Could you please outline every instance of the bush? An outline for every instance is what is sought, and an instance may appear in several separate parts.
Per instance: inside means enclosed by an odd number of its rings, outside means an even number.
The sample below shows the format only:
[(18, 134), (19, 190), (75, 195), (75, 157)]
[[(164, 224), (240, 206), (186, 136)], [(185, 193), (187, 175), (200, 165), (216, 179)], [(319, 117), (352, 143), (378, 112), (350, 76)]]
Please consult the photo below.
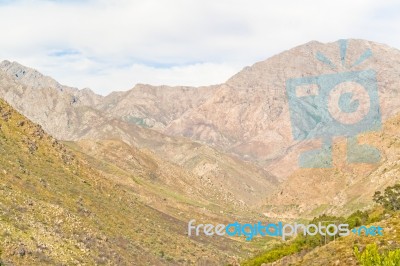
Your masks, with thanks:
[(301, 247), (296, 244), (297, 243), (294, 243), (290, 244), (284, 244), (280, 245), (265, 253), (258, 256), (257, 257), (250, 260), (242, 263), (241, 265), (246, 266), (257, 266), (262, 264), (263, 263), (267, 263), (275, 261), (280, 259), (284, 257), (298, 252), (301, 251)]
[(362, 211), (358, 210), (350, 215), (346, 220), (346, 223), (348, 223), (350, 228), (359, 227), (357, 226), (365, 225), (367, 222), (369, 218), (369, 213), (366, 211)]
[(400, 265), (400, 250), (389, 251), (385, 253), (380, 254), (378, 250), (378, 248), (376, 244), (370, 244), (368, 245), (367, 245), (365, 250), (361, 253), (359, 251), (358, 246), (354, 247), (354, 253), (358, 260), (362, 266), (396, 266)]
[(397, 185), (387, 187), (383, 193), (379, 191), (376, 191), (373, 197), (373, 200), (377, 203), (383, 206), (385, 209), (397, 211), (400, 210), (400, 184), (395, 184)]

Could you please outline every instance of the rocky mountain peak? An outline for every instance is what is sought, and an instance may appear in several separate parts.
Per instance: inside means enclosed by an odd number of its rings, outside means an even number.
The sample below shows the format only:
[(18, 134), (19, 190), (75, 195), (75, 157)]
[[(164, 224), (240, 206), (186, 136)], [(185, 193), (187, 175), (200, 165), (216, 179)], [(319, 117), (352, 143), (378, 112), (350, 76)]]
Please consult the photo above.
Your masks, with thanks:
[(0, 63), (0, 69), (12, 77), (25, 85), (35, 88), (43, 88), (47, 87), (52, 88), (56, 88), (62, 90), (62, 85), (52, 78), (44, 75), (35, 69), (24, 66), (16, 62), (12, 62), (5, 60)]
[(85, 105), (94, 105), (98, 104), (102, 96), (95, 94), (91, 89), (87, 88), (80, 90), (76, 88), (68, 86), (63, 85), (58, 82), (54, 79), (48, 76), (44, 75), (35, 69), (22, 65), (17, 62), (12, 62), (5, 60), (0, 63), (0, 71), (19, 83), (33, 89), (51, 89), (71, 95), (71, 103), (79, 103)]

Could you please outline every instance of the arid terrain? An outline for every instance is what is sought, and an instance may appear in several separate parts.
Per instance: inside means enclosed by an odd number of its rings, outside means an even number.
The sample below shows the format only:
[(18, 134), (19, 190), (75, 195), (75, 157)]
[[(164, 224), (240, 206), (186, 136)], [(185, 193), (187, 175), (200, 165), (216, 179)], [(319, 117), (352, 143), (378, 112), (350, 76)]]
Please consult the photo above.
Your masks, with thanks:
[[(246, 242), (243, 238), (213, 237), (187, 237), (187, 222), (192, 219), (204, 222), (225, 223), (242, 221), (311, 219), (322, 214), (345, 216), (355, 211), (374, 208), (372, 197), (374, 193), (398, 182), (400, 178), (400, 51), (382, 44), (356, 39), (348, 41), (347, 57), (342, 58), (339, 49), (340, 41), (331, 43), (309, 42), (247, 67), (222, 84), (202, 87), (176, 87), (139, 84), (127, 91), (114, 92), (106, 96), (97, 95), (89, 89), (81, 90), (63, 85), (32, 68), (8, 61), (0, 62), (0, 99), (0, 210), (1, 260), (7, 265), (197, 265), (234, 265), (265, 248), (269, 239)], [(333, 138), (333, 166), (329, 168), (299, 168), (298, 157), (303, 151), (319, 148), (321, 139), (294, 140), (286, 87), (288, 79), (363, 70), (375, 70), (382, 127), (379, 131), (360, 133), (358, 143), (372, 145), (380, 151), (381, 159), (376, 164), (351, 163), (346, 160), (346, 137)], [(338, 67), (330, 67), (317, 59), (321, 52)], [(354, 64), (366, 50), (371, 52), (371, 57), (359, 64)], [(310, 118), (297, 115), (298, 124), (310, 123)], [(313, 265), (313, 252), (303, 259)], [(293, 262), (302, 263), (303, 257), (293, 256)], [(396, 216), (384, 223), (397, 223)], [(330, 242), (323, 250), (335, 248)], [(314, 120), (316, 130), (322, 124)]]

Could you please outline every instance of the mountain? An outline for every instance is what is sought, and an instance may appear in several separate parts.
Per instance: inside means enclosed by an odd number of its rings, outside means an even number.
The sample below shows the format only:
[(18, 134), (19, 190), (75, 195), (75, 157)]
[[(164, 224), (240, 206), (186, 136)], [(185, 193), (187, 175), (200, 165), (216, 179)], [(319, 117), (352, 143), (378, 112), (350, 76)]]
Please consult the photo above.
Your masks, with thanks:
[[(24, 67), (17, 63), (2, 62), (4, 71), (0, 71), (0, 96), (9, 102), (15, 108), (33, 121), (42, 125), (45, 130), (61, 140), (74, 141), (87, 139), (96, 140), (107, 140), (116, 139), (121, 140), (130, 145), (142, 149), (148, 149), (155, 154), (162, 157), (192, 173), (192, 182), (204, 182), (200, 187), (208, 186), (215, 194), (219, 194), (219, 200), (243, 208), (254, 205), (261, 206), (265, 193), (271, 192), (277, 185), (276, 178), (258, 166), (250, 164), (211, 148), (180, 137), (168, 136), (133, 122), (126, 117), (116, 118), (109, 115), (109, 111), (96, 105), (86, 105), (85, 102), (94, 102), (99, 100), (102, 96), (97, 96), (90, 100), (81, 100), (82, 91), (60, 85), (53, 80), (38, 73), (34, 70)], [(50, 84), (49, 87), (34, 87), (26, 85), (31, 76), (36, 77), (38, 84)], [(182, 109), (201, 99), (195, 100), (190, 97), (187, 104), (182, 103)], [(25, 73), (26, 77), (17, 78), (15, 73)], [(177, 91), (171, 97), (177, 99), (181, 91)], [(104, 99), (105, 106), (110, 106), (109, 99)], [(93, 93), (83, 94), (90, 98)], [(204, 97), (201, 90), (197, 94)], [(181, 90), (191, 93), (187, 88)], [(178, 102), (171, 104), (176, 107)], [(159, 114), (165, 114), (161, 110)]]
[(66, 91), (75, 96), (74, 102), (78, 101), (85, 105), (97, 105), (102, 98), (103, 97), (94, 93), (88, 88), (80, 90), (70, 87), (62, 85), (52, 78), (42, 74), (36, 70), (22, 65), (16, 62), (12, 62), (5, 60), (0, 63), (0, 70), (20, 83), (27, 86), (31, 87), (35, 89), (52, 88), (61, 91)]
[[(301, 152), (321, 146), (320, 140), (294, 140), (285, 83), (292, 78), (332, 75), (353, 71), (373, 70), (376, 76), (380, 113), (384, 122), (400, 112), (400, 102), (396, 100), (399, 94), (400, 83), (398, 73), (400, 66), (400, 51), (385, 45), (362, 40), (340, 41), (325, 44), (313, 41), (281, 53), (244, 69), (223, 84), (199, 88), (158, 86), (140, 84), (125, 92), (115, 92), (105, 97), (99, 96), (88, 90), (80, 90), (61, 85), (52, 79), (15, 62), (4, 61), (0, 66), (0, 96), (33, 121), (43, 126), (44, 130), (59, 139), (70, 141), (119, 139), (135, 148), (148, 150), (157, 156), (177, 165), (194, 175), (210, 180), (215, 190), (220, 190), (222, 198), (237, 205), (248, 206), (265, 204), (270, 198), (281, 199), (280, 194), (283, 190), (276, 187), (284, 187), (291, 182), (307, 182), (307, 176), (318, 176), (327, 174), (321, 169), (299, 169), (297, 161)], [(348, 195), (338, 179), (333, 178), (327, 187), (333, 193), (314, 193), (315, 204), (308, 204), (307, 210), (311, 206), (328, 205), (334, 208), (359, 196), (365, 198), (360, 202), (370, 202), (370, 196), (357, 192)], [(300, 194), (296, 186), (289, 185), (281, 195), (297, 195), (283, 201), (288, 204), (295, 202), (309, 202), (309, 193)], [(379, 165), (364, 168), (355, 164), (342, 163), (339, 170), (363, 168), (359, 174), (364, 177), (370, 175)], [(323, 126), (296, 112), (299, 124), (313, 123), (316, 128)], [(270, 214), (269, 208), (261, 211)], [(280, 203), (272, 200), (273, 206)], [(342, 52), (344, 43), (347, 49)], [(226, 180), (229, 187), (223, 185)]]
[[(41, 125), (45, 131), (50, 133), (58, 139), (74, 139), (81, 135), (81, 132), (86, 130), (97, 123), (102, 123), (103, 119), (99, 112), (89, 107), (84, 103), (96, 101), (97, 97), (91, 98), (95, 94), (85, 90), (79, 91), (79, 90), (60, 85), (54, 80), (39, 73), (35, 70), (23, 66), (14, 62), (3, 61), (0, 65), (0, 82), (1, 86), (0, 93), (0, 97), (8, 102), (17, 110), (33, 121)], [(72, 124), (80, 126), (71, 127)]]
[[(183, 136), (214, 146), (222, 150), (259, 164), (275, 175), (283, 179), (296, 169), (296, 164), (291, 163), (298, 154), (300, 147), (293, 139), (291, 129), (286, 91), (286, 81), (292, 78), (333, 74), (345, 71), (357, 71), (367, 69), (376, 70), (381, 111), (383, 119), (389, 118), (400, 111), (400, 103), (395, 100), (399, 94), (400, 83), (397, 72), (400, 68), (400, 51), (384, 45), (362, 40), (349, 40), (344, 66), (351, 66), (366, 51), (371, 51), (372, 57), (358, 65), (351, 67), (343, 67), (340, 63), (340, 42), (324, 44), (314, 41), (297, 47), (245, 68), (222, 85), (203, 88), (192, 88), (187, 92), (183, 92), (181, 87), (174, 88), (139, 85), (129, 91), (116, 95), (112, 94), (105, 97), (105, 103), (114, 102), (111, 106), (101, 105), (101, 109), (116, 118), (130, 119), (131, 123), (143, 124), (156, 129), (168, 135)], [(331, 68), (316, 58), (322, 54), (338, 66), (338, 69)], [(188, 97), (195, 99), (188, 105)], [(197, 95), (200, 91), (203, 98), (199, 99)], [(175, 104), (178, 98), (182, 104)]]
[(211, 97), (216, 86), (202, 87), (197, 88), (189, 87), (149, 86), (151, 85), (137, 84), (135, 88), (126, 92), (122, 92), (112, 93), (104, 98), (96, 108), (106, 113), (111, 117), (119, 118), (127, 122), (162, 131), (174, 121), (178, 119), (188, 111), (205, 103)]

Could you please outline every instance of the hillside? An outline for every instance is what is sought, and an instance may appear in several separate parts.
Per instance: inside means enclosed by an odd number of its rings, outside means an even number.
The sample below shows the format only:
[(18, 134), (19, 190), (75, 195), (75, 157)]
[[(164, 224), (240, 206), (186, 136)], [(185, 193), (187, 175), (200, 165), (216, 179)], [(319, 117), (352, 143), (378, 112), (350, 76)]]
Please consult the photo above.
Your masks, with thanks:
[[(363, 217), (359, 221), (368, 228), (379, 229), (381, 234), (372, 234), (366, 235), (364, 228), (357, 226), (352, 229), (348, 236), (337, 237), (311, 236), (298, 236), (284, 243), (279, 243), (271, 246), (265, 251), (260, 251), (256, 256), (246, 260), (241, 261), (241, 265), (246, 266), (282, 266), (291, 265), (295, 266), (344, 265), (362, 265), (366, 266), (399, 265), (400, 257), (400, 236), (399, 232), (400, 226), (400, 213), (397, 211), (389, 211), (377, 206), (365, 212), (356, 212), (354, 217), (360, 218), (360, 213)], [(359, 254), (360, 254), (370, 262), (362, 264), (362, 259), (360, 260)], [(382, 258), (390, 259), (391, 263), (381, 263)], [(344, 217), (330, 217), (333, 219), (338, 219), (343, 221)], [(343, 223), (352, 223), (350, 219)], [(387, 255), (392, 252), (392, 256)], [(351, 224), (349, 228), (353, 228)], [(357, 233), (361, 230), (360, 234)]]
[(375, 226), (381, 226), (384, 230), (384, 235), (375, 237), (362, 235), (363, 236), (352, 235), (341, 238), (324, 246), (315, 249), (309, 252), (286, 258), (272, 265), (276, 266), (289, 264), (295, 266), (305, 265), (309, 266), (326, 265), (332, 266), (341, 265), (346, 265), (351, 266), (360, 265), (354, 253), (354, 247), (358, 247), (362, 252), (366, 247), (369, 244), (377, 243), (380, 252), (391, 250), (400, 250), (400, 218), (399, 214), (395, 214), (394, 216), (378, 223), (374, 223)]
[[(140, 185), (133, 182), (128, 185), (112, 180), (93, 168), (89, 163), (52, 137), (46, 134), (41, 128), (13, 110), (8, 104), (0, 99), (0, 171), (1, 195), (0, 204), (1, 258), (3, 262), (18, 265), (92, 264), (133, 265), (154, 264), (180, 264), (186, 262), (193, 262), (207, 258), (209, 262), (226, 261), (228, 256), (242, 253), (233, 242), (224, 238), (212, 239), (202, 238), (191, 240), (185, 234), (187, 221), (167, 214), (149, 206), (137, 195)], [(186, 208), (190, 208), (191, 203), (185, 203)], [(200, 215), (192, 211), (193, 217)], [(135, 176), (135, 172), (130, 172), (131, 176)], [(174, 199), (170, 195), (166, 200)], [(215, 249), (221, 251), (216, 254)]]

